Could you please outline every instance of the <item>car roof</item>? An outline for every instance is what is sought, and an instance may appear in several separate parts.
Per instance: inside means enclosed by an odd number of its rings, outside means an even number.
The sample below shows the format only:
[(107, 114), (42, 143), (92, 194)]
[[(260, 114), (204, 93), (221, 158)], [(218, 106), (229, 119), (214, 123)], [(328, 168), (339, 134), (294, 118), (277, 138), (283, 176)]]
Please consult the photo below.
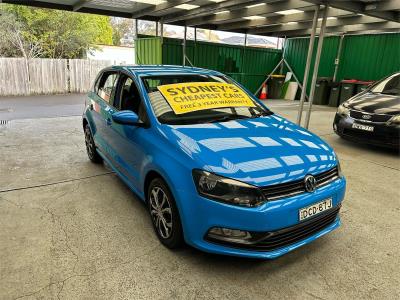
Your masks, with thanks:
[(120, 66), (113, 66), (112, 69), (123, 69), (130, 72), (135, 75), (142, 76), (151, 76), (173, 74), (195, 74), (220, 75), (222, 74), (216, 71), (193, 67), (173, 65), (122, 65)]

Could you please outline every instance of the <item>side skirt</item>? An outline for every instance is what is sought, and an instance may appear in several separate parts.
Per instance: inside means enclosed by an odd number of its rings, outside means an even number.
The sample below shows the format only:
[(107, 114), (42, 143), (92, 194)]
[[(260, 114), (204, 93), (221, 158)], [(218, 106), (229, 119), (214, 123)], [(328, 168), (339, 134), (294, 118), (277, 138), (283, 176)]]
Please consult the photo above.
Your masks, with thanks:
[(103, 159), (111, 168), (118, 176), (129, 188), (129, 189), (137, 195), (141, 201), (145, 202), (144, 195), (144, 194), (138, 191), (129, 181), (127, 177), (118, 170), (114, 166), (111, 162), (107, 157), (107, 156), (102, 153), (97, 147), (96, 149), (99, 154)]

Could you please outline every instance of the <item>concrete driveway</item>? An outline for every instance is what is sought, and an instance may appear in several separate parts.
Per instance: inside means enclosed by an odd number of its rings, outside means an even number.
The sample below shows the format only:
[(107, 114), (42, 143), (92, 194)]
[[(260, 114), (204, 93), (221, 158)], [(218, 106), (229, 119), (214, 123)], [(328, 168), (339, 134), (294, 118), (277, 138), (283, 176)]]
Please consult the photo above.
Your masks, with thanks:
[(25, 97), (0, 97), (0, 120), (7, 120), (41, 118), (59, 117), (68, 116), (81, 116), (84, 109), (85, 94), (72, 94), (70, 95), (41, 95)]
[[(334, 109), (316, 106), (310, 128), (330, 143), (338, 153), (348, 182), (348, 188), (341, 214), (343, 224), (338, 230), (281, 258), (271, 261), (262, 261), (212, 255), (187, 247), (177, 251), (171, 251), (161, 246), (152, 230), (150, 220), (145, 207), (125, 185), (105, 167), (91, 164), (86, 157), (80, 116), (13, 120), (0, 129), (0, 299), (400, 299), (400, 200), (400, 160), (397, 153), (377, 148), (354, 144), (342, 140), (332, 133), (331, 126)], [(278, 100), (270, 104), (274, 111), (295, 121), (295, 104)]]

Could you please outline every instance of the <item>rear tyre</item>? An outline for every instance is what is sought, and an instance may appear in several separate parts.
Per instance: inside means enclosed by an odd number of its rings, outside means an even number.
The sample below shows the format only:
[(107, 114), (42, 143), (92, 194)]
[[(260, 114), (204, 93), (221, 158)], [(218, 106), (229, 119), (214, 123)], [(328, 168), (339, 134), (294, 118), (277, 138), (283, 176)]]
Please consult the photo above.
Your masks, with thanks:
[(86, 147), (88, 158), (94, 163), (99, 164), (103, 162), (103, 161), (102, 157), (98, 154), (90, 128), (88, 124), (86, 124), (84, 128), (85, 140)]
[(173, 249), (178, 248), (183, 245), (183, 234), (181, 222), (178, 210), (174, 199), (166, 183), (160, 177), (152, 180), (148, 188), (147, 197), (147, 202), (150, 215), (155, 232), (161, 243), (168, 248)]

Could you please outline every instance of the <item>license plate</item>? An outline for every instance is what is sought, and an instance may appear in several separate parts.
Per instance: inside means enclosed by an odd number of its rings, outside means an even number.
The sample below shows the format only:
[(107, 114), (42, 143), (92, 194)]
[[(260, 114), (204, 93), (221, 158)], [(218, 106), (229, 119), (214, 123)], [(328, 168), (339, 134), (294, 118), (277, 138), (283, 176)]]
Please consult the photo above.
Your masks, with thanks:
[(372, 126), (365, 125), (356, 123), (354, 123), (352, 124), (352, 128), (353, 128), (366, 131), (372, 132), (374, 131), (374, 127)]
[(329, 198), (304, 208), (299, 209), (299, 217), (300, 221), (307, 219), (311, 217), (319, 214), (331, 208), (332, 208), (332, 198)]

